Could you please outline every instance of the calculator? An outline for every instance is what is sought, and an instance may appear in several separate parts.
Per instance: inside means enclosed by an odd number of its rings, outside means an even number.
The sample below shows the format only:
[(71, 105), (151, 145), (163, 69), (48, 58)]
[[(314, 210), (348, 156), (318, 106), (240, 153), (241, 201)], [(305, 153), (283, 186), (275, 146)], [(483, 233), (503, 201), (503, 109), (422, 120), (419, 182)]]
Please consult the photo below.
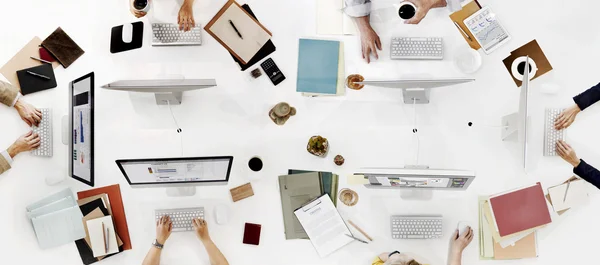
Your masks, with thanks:
[(281, 71), (272, 59), (273, 58), (269, 58), (262, 63), (261, 62), (261, 66), (265, 73), (270, 79), (275, 86), (282, 82), (285, 78), (285, 77)]
[(485, 53), (489, 54), (510, 40), (511, 37), (506, 30), (505, 30), (497, 19), (495, 13), (493, 13), (489, 7), (484, 7), (463, 21), (468, 30), (470, 31), (482, 48)]

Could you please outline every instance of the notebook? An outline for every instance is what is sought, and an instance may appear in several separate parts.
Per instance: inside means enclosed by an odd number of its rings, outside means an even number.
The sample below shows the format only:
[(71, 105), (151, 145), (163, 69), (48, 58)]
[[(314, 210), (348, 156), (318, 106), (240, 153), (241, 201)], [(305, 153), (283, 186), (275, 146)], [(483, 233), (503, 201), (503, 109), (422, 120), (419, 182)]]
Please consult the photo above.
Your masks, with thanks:
[(79, 192), (77, 194), (79, 200), (89, 197), (102, 194), (107, 194), (109, 199), (109, 203), (111, 207), (115, 224), (116, 231), (119, 235), (123, 241), (123, 250), (128, 250), (132, 248), (126, 217), (121, 195), (120, 188), (120, 184), (113, 185)]
[(317, 34), (322, 35), (354, 35), (357, 33), (357, 29), (352, 17), (347, 16), (344, 12), (345, 0), (316, 0), (317, 10), (316, 9), (317, 22)]
[(310, 238), (311, 242), (321, 258), (325, 257), (355, 240), (346, 235), (352, 235), (350, 230), (333, 204), (329, 195), (325, 194), (318, 197), (299, 208), (294, 211), (294, 213)]
[(297, 209), (313, 199), (319, 197), (323, 194), (321, 187), (321, 183), (318, 172), (312, 172), (308, 173), (304, 173), (291, 175), (281, 176), (278, 177), (279, 186), (282, 205), (282, 210), (284, 222), (285, 236), (287, 240), (292, 239), (308, 239), (308, 236), (297, 218), (294, 214), (294, 210)]
[(481, 47), (471, 32), (464, 23), (464, 20), (472, 15), (481, 9), (481, 5), (479, 4), (477, 0), (474, 0), (462, 7), (462, 10), (454, 12), (450, 16), (451, 20), (459, 25), (462, 29), (471, 39), (470, 41), (459, 29), (456, 29), (458, 33), (462, 36), (472, 49), (477, 50), (481, 49)]
[[(25, 95), (57, 87), (57, 83), (55, 77), (52, 65), (50, 64), (42, 64), (34, 67), (21, 70), (17, 72), (18, 79), (21, 86), (21, 94)], [(47, 77), (50, 79), (46, 79), (42, 77), (31, 74), (32, 73), (42, 75)]]
[[(276, 48), (272, 41), (273, 40), (269, 40), (257, 53), (253, 58), (245, 64), (243, 64), (239, 59), (238, 60), (234, 54), (230, 53), (233, 58), (239, 65), (241, 69), (241, 71), (245, 71), (246, 70), (260, 61), (265, 58), (276, 50)], [(247, 4), (245, 4), (241, 6), (245, 10), (254, 18), (256, 19), (256, 17), (250, 8)]]
[[(87, 227), (87, 220), (96, 219), (91, 217), (96, 210), (101, 210), (101, 216), (96, 217), (96, 218), (105, 216), (109, 215), (107, 210), (102, 199), (98, 197), (98, 199), (88, 202), (84, 204), (81, 204), (81, 200), (78, 200), (80, 210), (84, 216), (81, 223), (85, 223), (85, 227)], [(80, 240), (74, 241), (82, 260), (83, 264), (88, 265), (117, 254), (117, 253), (104, 256), (94, 257), (91, 247), (91, 243), (89, 242), (89, 238), (85, 238)], [(119, 251), (123, 251), (123, 243), (119, 236), (117, 232), (117, 240), (119, 247)]]
[(310, 39), (299, 39), (298, 69), (297, 82), (297, 92), (316, 94), (326, 94), (333, 95), (337, 94), (338, 86), (340, 45), (339, 41), (318, 40)]
[[(245, 64), (251, 60), (258, 52), (271, 38), (271, 33), (260, 23), (236, 2), (232, 0), (229, 0), (218, 12), (204, 28), (204, 29), (240, 61)], [(242, 37), (238, 35), (235, 29), (240, 33)], [(235, 26), (235, 28), (231, 24)]]
[[(39, 46), (42, 42), (40, 38), (35, 37), (31, 40), (16, 54), (4, 65), (0, 69), (0, 73), (6, 78), (9, 83), (18, 88), (21, 87), (18, 81), (18, 77), (16, 72), (23, 69), (32, 67), (42, 65), (43, 63), (36, 60), (29, 58), (32, 57), (40, 58)], [(60, 65), (57, 61), (53, 63), (53, 69)]]
[(537, 239), (537, 234), (538, 233), (534, 232), (515, 242), (514, 245), (503, 247), (499, 243), (494, 243), (494, 259), (499, 260), (519, 259), (528, 258), (534, 258), (538, 256)]
[(41, 46), (45, 48), (53, 57), (57, 59), (60, 64), (65, 68), (67, 68), (81, 56), (85, 53), (71, 38), (68, 34), (67, 34), (59, 27), (42, 42)]
[(537, 184), (496, 196), (490, 197), (489, 201), (493, 217), (495, 219), (498, 232), (500, 236), (505, 236), (550, 223), (551, 219), (549, 211), (540, 182)]
[(95, 257), (104, 256), (108, 254), (112, 254), (119, 251), (117, 243), (116, 235), (113, 222), (111, 216), (105, 216), (103, 217), (94, 219), (87, 221), (87, 226), (91, 244), (93, 255)]
[[(582, 180), (577, 180), (573, 181), (570, 181), (570, 184), (562, 184), (558, 186), (552, 187), (548, 189), (548, 192), (555, 212), (559, 212), (565, 210), (581, 205), (585, 204), (589, 202), (589, 195), (587, 189), (587, 183)], [(565, 193), (567, 190), (567, 186), (569, 186), (568, 191), (565, 198)]]
[(245, 225), (243, 241), (244, 244), (259, 245), (260, 242), (261, 226), (260, 224), (246, 223), (245, 224)]

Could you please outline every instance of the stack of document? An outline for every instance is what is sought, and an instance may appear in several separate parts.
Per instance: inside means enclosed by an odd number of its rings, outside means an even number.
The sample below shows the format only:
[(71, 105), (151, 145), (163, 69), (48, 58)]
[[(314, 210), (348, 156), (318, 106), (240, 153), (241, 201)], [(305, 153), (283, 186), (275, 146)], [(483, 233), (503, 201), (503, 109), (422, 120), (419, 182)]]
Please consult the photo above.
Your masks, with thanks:
[(561, 215), (573, 207), (583, 205), (589, 202), (589, 195), (587, 189), (588, 184), (584, 181), (576, 177), (571, 178), (560, 185), (554, 186), (549, 188), (546, 197), (553, 207), (554, 211)]
[(306, 39), (299, 39), (298, 67), (297, 82), (297, 92), (301, 92), (303, 96), (336, 96), (345, 94), (345, 86), (344, 82), (345, 78), (343, 43), (338, 41)]
[(83, 216), (80, 211), (74, 196), (70, 189), (66, 189), (62, 191), (30, 205), (26, 207), (27, 212), (27, 216), (30, 220), (33, 226), (40, 248), (44, 249), (63, 245), (85, 237), (86, 234), (81, 220)]
[(536, 234), (537, 230), (544, 227), (552, 221), (540, 182), (536, 184), (515, 190), (491, 196), (479, 197), (479, 223), (480, 259), (498, 259), (496, 260), (531, 258), (537, 257), (538, 254)]

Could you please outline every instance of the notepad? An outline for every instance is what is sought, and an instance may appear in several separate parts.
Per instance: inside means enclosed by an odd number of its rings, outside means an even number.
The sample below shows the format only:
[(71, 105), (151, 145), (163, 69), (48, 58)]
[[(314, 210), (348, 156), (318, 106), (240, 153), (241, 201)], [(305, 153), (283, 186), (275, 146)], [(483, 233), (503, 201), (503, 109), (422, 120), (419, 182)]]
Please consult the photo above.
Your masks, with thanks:
[(297, 82), (297, 92), (317, 94), (326, 94), (333, 95), (337, 94), (338, 86), (338, 79), (340, 67), (339, 63), (340, 55), (340, 42), (336, 41), (305, 39), (299, 39), (298, 69)]
[(589, 200), (589, 195), (587, 191), (587, 185), (585, 181), (579, 180), (571, 181), (566, 198), (565, 197), (565, 193), (569, 184), (564, 184), (550, 188), (548, 190), (553, 205), (554, 211), (558, 212), (564, 210), (587, 203)]
[(317, 34), (324, 35), (353, 35), (357, 33), (357, 29), (352, 17), (347, 16), (344, 12), (344, 0), (316, 0), (317, 10), (316, 14), (317, 20)]
[[(87, 227), (94, 257), (105, 256), (105, 255), (115, 253), (119, 251), (117, 243), (116, 234), (111, 216), (107, 216), (95, 219), (87, 221)], [(108, 246), (108, 251), (106, 251), (105, 246), (105, 242), (104, 237), (106, 234)], [(105, 231), (103, 233), (103, 223)]]

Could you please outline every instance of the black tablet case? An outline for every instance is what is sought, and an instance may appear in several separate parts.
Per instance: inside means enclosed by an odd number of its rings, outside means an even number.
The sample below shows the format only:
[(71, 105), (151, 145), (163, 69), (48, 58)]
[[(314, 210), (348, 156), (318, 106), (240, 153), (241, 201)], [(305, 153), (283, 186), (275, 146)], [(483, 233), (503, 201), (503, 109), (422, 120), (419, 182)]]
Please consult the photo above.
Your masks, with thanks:
[[(246, 64), (241, 63), (233, 54), (231, 55), (234, 60), (240, 65), (241, 69), (241, 71), (245, 71), (246, 70), (266, 57), (272, 53), (276, 50), (276, 48), (271, 40), (269, 40), (258, 52), (254, 57), (252, 57), (250, 61)], [(242, 7), (245, 10), (256, 19), (258, 20), (255, 15), (247, 4), (242, 5)]]
[(118, 53), (135, 49), (141, 48), (143, 44), (143, 36), (144, 26), (143, 22), (139, 21), (133, 23), (132, 42), (128, 43), (123, 42), (122, 38), (122, 34), (124, 26), (122, 25), (113, 27), (111, 33), (111, 37), (110, 52), (114, 54), (114, 53)]
[[(17, 71), (17, 75), (21, 90), (22, 95), (25, 95), (49, 89), (57, 87), (57, 83), (55, 77), (53, 69), (52, 64), (43, 63), (45, 64)], [(26, 72), (29, 71), (46, 76), (50, 78), (50, 80), (45, 79), (41, 77), (32, 75)]]

